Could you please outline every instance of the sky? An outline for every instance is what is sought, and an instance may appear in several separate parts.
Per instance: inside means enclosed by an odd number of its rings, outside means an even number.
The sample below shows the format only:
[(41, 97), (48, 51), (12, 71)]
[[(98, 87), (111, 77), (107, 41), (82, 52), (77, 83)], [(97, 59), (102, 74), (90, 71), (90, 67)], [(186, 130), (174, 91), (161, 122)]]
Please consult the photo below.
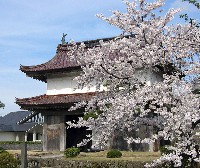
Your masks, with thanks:
[[(3, 116), (10, 112), (19, 111), (20, 107), (15, 104), (15, 98), (22, 98), (31, 97), (44, 94), (46, 93), (46, 83), (25, 76), (27, 75), (19, 70), (20, 65), (34, 65), (41, 64), (51, 59), (55, 54), (57, 45), (61, 43), (62, 34), (67, 33), (66, 41), (72, 39), (76, 41), (90, 40), (100, 38), (112, 37), (119, 35), (121, 31), (99, 19), (94, 15), (101, 13), (107, 16), (110, 16), (112, 10), (117, 10), (124, 11), (125, 7), (121, 0), (58, 0), (36, 0), (32, 1), (28, 0), (0, 0), (0, 81), (0, 100), (5, 104), (5, 108), (0, 110), (0, 116)], [(196, 8), (186, 2), (182, 3), (182, 0), (167, 0), (165, 10), (166, 12), (168, 8), (184, 8), (183, 13), (187, 12), (192, 17), (200, 19), (199, 12)], [(184, 22), (177, 17), (174, 22)]]

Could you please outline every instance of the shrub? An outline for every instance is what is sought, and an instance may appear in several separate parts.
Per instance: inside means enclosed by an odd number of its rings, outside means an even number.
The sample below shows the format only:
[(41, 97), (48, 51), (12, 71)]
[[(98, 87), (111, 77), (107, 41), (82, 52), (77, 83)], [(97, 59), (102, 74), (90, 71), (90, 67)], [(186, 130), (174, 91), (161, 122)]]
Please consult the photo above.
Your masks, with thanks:
[[(25, 143), (23, 141), (0, 141), (0, 145), (3, 144), (1, 145), (11, 144), (15, 144), (13, 145), (17, 144), (20, 144)], [(29, 144), (42, 144), (42, 141), (34, 141), (36, 142), (31, 141), (27, 141), (26, 143)]]
[(113, 150), (108, 151), (107, 154), (107, 158), (120, 158), (122, 155), (122, 153), (118, 150), (113, 149)]
[(5, 149), (1, 147), (0, 148), (0, 154), (5, 151)]
[(6, 151), (4, 151), (0, 153), (0, 168), (14, 168), (18, 167), (19, 160), (18, 162), (18, 160), (14, 158), (14, 156)]
[(67, 148), (64, 153), (67, 158), (71, 157), (75, 157), (79, 155), (80, 153), (80, 149), (78, 148)]

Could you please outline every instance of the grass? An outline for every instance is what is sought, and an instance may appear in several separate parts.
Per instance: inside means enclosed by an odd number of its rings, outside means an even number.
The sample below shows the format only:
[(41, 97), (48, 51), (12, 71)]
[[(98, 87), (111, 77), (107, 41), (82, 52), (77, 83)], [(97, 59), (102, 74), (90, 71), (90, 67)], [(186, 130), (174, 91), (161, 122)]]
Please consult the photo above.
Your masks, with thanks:
[[(122, 153), (122, 157), (120, 158), (106, 158), (106, 155), (108, 151), (102, 151), (100, 152), (81, 152), (77, 157), (71, 158), (67, 158), (63, 157), (63, 159), (70, 160), (88, 160), (95, 161), (112, 160), (124, 160), (135, 161), (139, 161), (148, 162), (156, 159), (160, 157), (160, 152), (135, 152), (125, 151), (121, 151)], [(27, 152), (29, 157), (33, 157), (47, 156), (58, 155), (63, 154), (64, 157), (64, 155), (63, 152), (58, 152), (60, 151), (54, 152), (47, 152), (35, 150), (36, 151), (29, 151)], [(19, 154), (22, 152), (19, 150), (6, 150), (10, 153), (15, 154)]]
[(103, 151), (99, 152), (92, 152), (84, 153), (86, 152), (81, 152), (80, 155), (74, 158), (67, 158), (65, 159), (74, 160), (93, 160), (91, 161), (99, 160), (97, 161), (104, 160), (121, 160), (138, 161), (142, 161), (146, 162), (151, 161), (160, 157), (160, 152), (135, 152), (121, 151), (122, 153), (122, 157), (120, 158), (106, 158), (106, 155), (108, 151)]

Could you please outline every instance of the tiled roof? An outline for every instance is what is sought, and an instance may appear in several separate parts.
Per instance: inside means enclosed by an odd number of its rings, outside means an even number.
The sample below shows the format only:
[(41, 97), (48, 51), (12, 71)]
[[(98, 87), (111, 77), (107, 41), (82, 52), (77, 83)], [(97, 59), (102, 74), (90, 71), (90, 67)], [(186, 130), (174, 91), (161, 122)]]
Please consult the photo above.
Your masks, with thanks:
[(56, 69), (61, 69), (66, 68), (77, 67), (79, 66), (77, 62), (69, 58), (69, 52), (68, 45), (58, 45), (56, 53), (56, 56), (55, 56), (49, 61), (45, 63), (39, 65), (33, 66), (22, 66), (21, 64), (20, 68), (23, 72), (38, 71), (46, 71)]
[(16, 104), (18, 104), (23, 109), (30, 109), (28, 110), (40, 109), (64, 107), (68, 107), (72, 105), (73, 103), (83, 101), (87, 101), (91, 99), (96, 93), (92, 92), (88, 92), (90, 93), (84, 93), (68, 94), (50, 95), (42, 95), (34, 97), (28, 98), (19, 99), (18, 97), (16, 100)]
[[(77, 70), (81, 70), (81, 66), (74, 60), (72, 59), (71, 55), (74, 55), (70, 49), (71, 44), (65, 43), (67, 44), (59, 44), (57, 48), (56, 54), (52, 59), (45, 63), (39, 65), (31, 66), (25, 66), (21, 65), (20, 68), (21, 71), (25, 73), (26, 73), (27, 76), (40, 80), (44, 82), (47, 82), (47, 75), (53, 73), (63, 73), (72, 71)], [(113, 38), (105, 38), (93, 40), (85, 41), (81, 42), (84, 43), (86, 46), (86, 48), (91, 48), (96, 46), (99, 45), (99, 41), (102, 40), (105, 42), (105, 41), (109, 41), (115, 38), (116, 37), (111, 37)], [(167, 65), (166, 66), (164, 69), (161, 67), (165, 73), (166, 72), (169, 71), (171, 74), (171, 71), (175, 69), (172, 69), (171, 68), (171, 64)], [(120, 53), (117, 53), (113, 55), (111, 53), (111, 57), (115, 57)], [(128, 35), (126, 36), (122, 36), (127, 38), (134, 35)], [(75, 43), (78, 45), (82, 43), (80, 42)]]
[(0, 124), (16, 124), (18, 121), (27, 116), (32, 113), (29, 111), (18, 111), (16, 112), (11, 112), (2, 117), (0, 117)]
[(21, 120), (23, 118), (32, 113), (28, 111), (16, 111), (18, 112), (13, 112), (9, 113), (3, 117), (0, 117), (0, 133), (1, 131), (8, 132), (24, 132), (31, 128), (32, 126), (36, 124), (37, 123), (27, 123), (22, 125), (18, 125), (17, 122)]
[(68, 49), (68, 45), (60, 45), (57, 47), (57, 51), (55, 56), (49, 61), (43, 64), (32, 66), (25, 66), (21, 65), (20, 68), (21, 71), (25, 73), (30, 77), (46, 82), (46, 75), (49, 73), (63, 72), (75, 70), (79, 70), (80, 69), (80, 65), (75, 61), (71, 59), (70, 58)]
[[(57, 48), (56, 55), (49, 61), (45, 63), (39, 65), (31, 66), (26, 66), (20, 65), (20, 70), (25, 73), (27, 74), (27, 76), (46, 82), (47, 76), (47, 74), (52, 73), (63, 72), (67, 72), (75, 70), (80, 70), (81, 68), (81, 66), (75, 61), (76, 60), (70, 59), (70, 52), (69, 48), (71, 44), (59, 44)], [(87, 41), (83, 41), (84, 44), (89, 48), (93, 47), (99, 44), (99, 40), (108, 41), (114, 38), (105, 38), (103, 39), (99, 39)], [(79, 43), (81, 42), (77, 42), (77, 45), (81, 44)]]

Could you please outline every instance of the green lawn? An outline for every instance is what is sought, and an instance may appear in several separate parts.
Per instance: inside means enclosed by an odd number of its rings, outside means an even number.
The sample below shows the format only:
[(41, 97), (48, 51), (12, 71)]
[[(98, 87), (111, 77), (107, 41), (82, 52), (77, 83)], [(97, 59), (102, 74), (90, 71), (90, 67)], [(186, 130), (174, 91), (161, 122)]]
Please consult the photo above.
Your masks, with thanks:
[(160, 157), (160, 152), (135, 152), (121, 151), (122, 153), (122, 157), (120, 158), (106, 158), (107, 151), (102, 151), (100, 152), (81, 152), (80, 155), (74, 158), (67, 158), (65, 159), (76, 160), (121, 160), (138, 161), (142, 161), (146, 162), (151, 161)]

